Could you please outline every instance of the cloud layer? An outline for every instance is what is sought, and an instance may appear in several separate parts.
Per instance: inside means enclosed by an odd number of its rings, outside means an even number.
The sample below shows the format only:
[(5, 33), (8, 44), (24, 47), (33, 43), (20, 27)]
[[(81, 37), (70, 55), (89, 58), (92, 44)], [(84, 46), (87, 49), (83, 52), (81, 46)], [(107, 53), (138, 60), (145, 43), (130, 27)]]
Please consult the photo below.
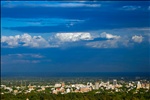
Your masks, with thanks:
[(132, 11), (137, 10), (141, 8), (141, 6), (134, 6), (128, 5), (130, 6), (124, 6), (123, 5), (122, 10)]
[[(2, 58), (3, 58), (1, 62), (1, 63), (6, 64), (10, 64), (10, 63), (13, 64), (17, 64), (15, 63), (20, 64), (35, 64), (43, 62), (50, 62), (52, 61), (48, 59), (44, 56), (40, 54), (25, 53), (19, 54), (21, 53), (16, 53), (18, 54), (11, 54), (3, 55)], [(9, 62), (8, 61), (9, 59)]]
[(31, 2), (28, 1), (24, 1), (26, 2), (15, 2), (17, 3), (9, 2), (2, 2), (2, 7), (6, 7), (11, 8), (22, 6), (20, 5), (27, 7), (60, 7), (67, 8), (82, 7), (99, 7), (102, 5), (100, 4), (96, 4), (93, 2), (90, 4), (89, 4), (85, 2), (52, 2), (54, 1), (50, 2), (43, 2), (41, 1), (40, 3), (36, 2), (32, 1), (34, 2), (29, 1)]
[(21, 35), (9, 36), (2, 36), (1, 39), (1, 44), (2, 48), (7, 48), (22, 47), (39, 48), (53, 48), (60, 47), (60, 48), (64, 46), (63, 44), (65, 44), (68, 46), (72, 45), (75, 43), (77, 44), (75, 45), (80, 45), (85, 46), (97, 48), (111, 48), (128, 47), (135, 42), (136, 43), (140, 43), (143, 41), (143, 37), (140, 35), (141, 36), (136, 35), (131, 37), (115, 35), (109, 33), (103, 32), (101, 34), (97, 35), (87, 32), (77, 32), (75, 33), (57, 33), (53, 35), (55, 36), (49, 36), (49, 39), (46, 39), (41, 36), (32, 36), (26, 33)]

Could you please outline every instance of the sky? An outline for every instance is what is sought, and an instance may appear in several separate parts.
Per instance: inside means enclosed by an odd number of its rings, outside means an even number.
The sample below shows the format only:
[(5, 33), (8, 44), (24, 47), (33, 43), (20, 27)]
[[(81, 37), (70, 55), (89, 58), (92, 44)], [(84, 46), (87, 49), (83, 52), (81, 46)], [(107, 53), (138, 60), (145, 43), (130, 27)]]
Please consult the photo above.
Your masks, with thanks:
[(4, 72), (150, 72), (150, 52), (149, 48), (150, 44), (150, 2), (148, 1), (1, 1), (1, 71)]

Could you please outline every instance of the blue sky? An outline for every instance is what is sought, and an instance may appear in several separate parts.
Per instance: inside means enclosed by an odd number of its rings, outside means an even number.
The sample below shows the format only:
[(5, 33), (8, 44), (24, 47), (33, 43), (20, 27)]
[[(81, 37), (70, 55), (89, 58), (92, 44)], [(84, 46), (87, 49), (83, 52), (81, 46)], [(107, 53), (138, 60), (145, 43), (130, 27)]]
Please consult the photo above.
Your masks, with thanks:
[(149, 1), (61, 1), (63, 2), (57, 1), (2, 1), (1, 4), (1, 58), (2, 72), (150, 72), (150, 58), (149, 60), (150, 52), (149, 48), (150, 44), (150, 10)]

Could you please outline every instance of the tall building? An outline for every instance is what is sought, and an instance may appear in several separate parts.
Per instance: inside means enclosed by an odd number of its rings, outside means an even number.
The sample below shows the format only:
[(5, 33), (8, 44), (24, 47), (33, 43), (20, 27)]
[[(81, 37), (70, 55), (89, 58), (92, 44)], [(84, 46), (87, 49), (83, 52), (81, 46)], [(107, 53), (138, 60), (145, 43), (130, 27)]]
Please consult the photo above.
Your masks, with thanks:
[(95, 82), (95, 89), (99, 89), (99, 82)]
[(137, 83), (137, 89), (140, 89), (141, 88), (141, 84), (139, 80)]
[(25, 82), (25, 88), (26, 86), (26, 80)]
[(117, 80), (115, 79), (114, 78), (113, 83), (114, 86), (117, 85)]
[(63, 81), (61, 84), (62, 87), (65, 87), (65, 83)]
[(22, 81), (21, 79), (20, 87), (22, 87)]
[(107, 85), (108, 87), (110, 83), (108, 82), (110, 81), (107, 81)]

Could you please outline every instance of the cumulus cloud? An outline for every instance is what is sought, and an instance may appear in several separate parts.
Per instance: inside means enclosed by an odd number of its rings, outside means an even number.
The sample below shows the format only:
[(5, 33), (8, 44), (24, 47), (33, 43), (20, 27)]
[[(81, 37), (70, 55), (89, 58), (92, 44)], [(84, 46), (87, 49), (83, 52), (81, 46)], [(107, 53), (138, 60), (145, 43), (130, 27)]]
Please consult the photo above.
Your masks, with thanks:
[[(63, 42), (74, 42), (84, 40), (88, 40), (81, 45), (86, 46), (93, 47), (96, 48), (94, 47), (99, 48), (115, 48), (119, 47), (119, 43), (120, 45), (119, 41), (121, 41), (120, 36), (111, 34), (109, 33), (104, 32), (100, 34), (95, 34), (83, 32), (79, 32), (81, 33), (58, 33), (55, 35), (55, 39), (56, 38)], [(105, 40), (95, 41), (95, 39), (97, 39), (98, 38), (103, 38), (107, 40)], [(122, 42), (125, 47), (127, 44), (125, 41), (124, 43)], [(89, 40), (93, 40), (93, 41), (87, 41)]]
[(124, 6), (120, 9), (125, 10), (131, 11), (136, 10), (141, 8), (141, 6)]
[(22, 35), (10, 36), (2, 36), (1, 39), (1, 43), (2, 47), (20, 47), (18, 46), (29, 47), (39, 48), (54, 47), (47, 42), (49, 41), (47, 41), (41, 36), (33, 36), (33, 37), (30, 35), (26, 33)]
[(117, 35), (113, 35), (109, 33), (104, 32), (102, 33), (101, 33), (99, 37), (101, 38), (105, 38), (108, 40), (102, 41), (97, 41), (86, 43), (86, 46), (96, 48), (119, 48), (122, 47), (120, 48), (124, 47), (128, 47), (132, 45), (129, 43), (129, 38), (127, 37), (122, 37)]
[(141, 43), (143, 39), (143, 37), (141, 36), (134, 35), (136, 36), (132, 36), (132, 39), (134, 42)]
[(119, 39), (120, 37), (121, 36), (114, 35), (104, 32), (100, 34), (101, 39), (102, 38), (113, 39)]
[(79, 32), (75, 33), (58, 33), (55, 35), (55, 39), (56, 38), (63, 42), (73, 42), (83, 40), (92, 40), (93, 39), (90, 33), (82, 32)]
[(135, 42), (137, 43), (141, 43), (142, 42), (144, 37), (140, 35), (141, 36), (136, 35), (131, 38), (128, 36), (122, 36), (114, 35), (104, 32), (102, 33), (101, 33), (99, 37), (101, 38), (105, 38), (108, 40), (102, 41), (94, 41), (86, 43), (86, 46), (96, 48), (116, 48), (129, 47), (133, 46)]
[(121, 39), (117, 39), (102, 41), (90, 42), (86, 44), (86, 46), (96, 48), (117, 48), (126, 47), (130, 46), (129, 41), (130, 40), (124, 39), (123, 39), (119, 38)]

